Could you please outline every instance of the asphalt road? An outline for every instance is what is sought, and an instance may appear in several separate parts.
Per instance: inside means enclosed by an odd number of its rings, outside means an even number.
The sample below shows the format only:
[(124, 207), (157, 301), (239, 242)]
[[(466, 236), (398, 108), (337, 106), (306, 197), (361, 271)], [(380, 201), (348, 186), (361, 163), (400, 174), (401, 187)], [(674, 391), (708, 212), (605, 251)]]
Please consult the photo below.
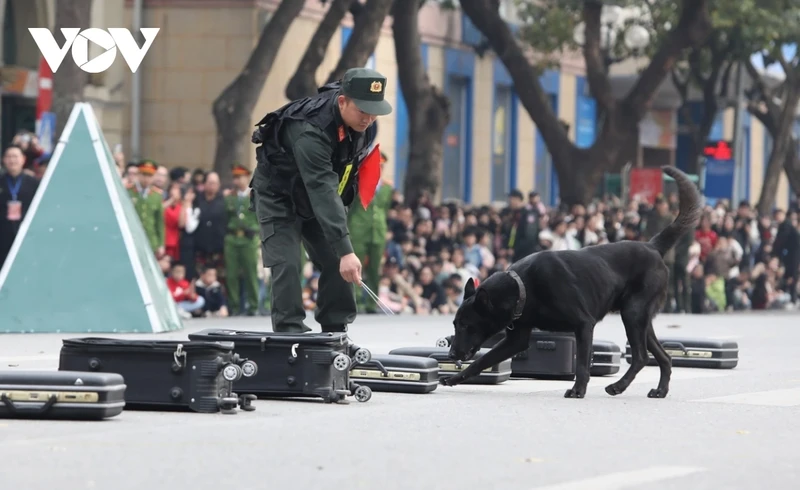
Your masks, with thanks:
[[(498, 386), (441, 387), (429, 395), (375, 393), (369, 402), (327, 405), (313, 401), (257, 401), (257, 411), (233, 415), (127, 411), (104, 422), (56, 422), (0, 420), (0, 480), (5, 488), (149, 490), (217, 490), (225, 488), (360, 489), (399, 489), (608, 490), (625, 488), (742, 490), (796, 488), (800, 477), (800, 367), (797, 350), (800, 343), (800, 316), (792, 313), (707, 316), (659, 316), (655, 323), (658, 336), (703, 336), (736, 339), (741, 349), (739, 366), (732, 370), (675, 368), (668, 399), (648, 399), (645, 394), (657, 384), (658, 368), (646, 367), (625, 394), (611, 398), (602, 389), (617, 377), (592, 378), (586, 399), (563, 399), (563, 394), (572, 382), (512, 380)], [(438, 337), (452, 333), (451, 318), (383, 317), (362, 317), (350, 328), (353, 341), (379, 354), (401, 346), (432, 346)], [(0, 369), (56, 369), (62, 335), (0, 335)], [(156, 338), (185, 338), (186, 333), (211, 326), (245, 329), (269, 329), (269, 318), (190, 321), (185, 330)], [(595, 338), (626, 344), (620, 318), (610, 317), (596, 328)]]

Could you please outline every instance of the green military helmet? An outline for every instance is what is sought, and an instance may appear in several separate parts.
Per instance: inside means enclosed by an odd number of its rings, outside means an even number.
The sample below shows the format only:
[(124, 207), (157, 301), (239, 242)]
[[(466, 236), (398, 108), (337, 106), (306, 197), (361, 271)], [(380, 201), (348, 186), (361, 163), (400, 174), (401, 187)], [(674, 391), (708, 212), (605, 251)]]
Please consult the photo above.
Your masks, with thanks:
[(358, 108), (365, 113), (372, 115), (380, 116), (389, 115), (392, 111), (392, 106), (385, 98), (386, 78), (378, 72), (374, 70), (365, 68), (350, 68), (344, 75), (342, 79), (342, 94), (352, 99)]

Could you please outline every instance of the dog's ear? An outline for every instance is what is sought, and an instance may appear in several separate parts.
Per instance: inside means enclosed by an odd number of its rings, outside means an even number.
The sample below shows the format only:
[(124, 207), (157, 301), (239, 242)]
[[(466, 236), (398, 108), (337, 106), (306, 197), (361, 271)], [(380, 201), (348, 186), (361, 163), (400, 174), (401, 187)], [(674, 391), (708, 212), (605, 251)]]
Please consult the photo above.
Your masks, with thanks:
[(491, 313), (493, 309), (492, 303), (488, 293), (485, 289), (482, 288), (477, 290), (475, 294), (475, 298), (474, 303), (479, 311), (487, 313)]
[(473, 278), (469, 278), (466, 284), (464, 291), (464, 298), (465, 300), (474, 295), (476, 290)]

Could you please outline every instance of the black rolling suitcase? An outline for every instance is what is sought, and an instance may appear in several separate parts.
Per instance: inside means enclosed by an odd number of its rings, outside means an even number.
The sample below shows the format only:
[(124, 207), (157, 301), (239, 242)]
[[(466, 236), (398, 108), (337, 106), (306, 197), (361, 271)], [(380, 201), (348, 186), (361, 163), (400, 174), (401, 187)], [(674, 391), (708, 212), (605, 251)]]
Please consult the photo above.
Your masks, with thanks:
[[(699, 338), (666, 338), (658, 340), (662, 346), (672, 359), (672, 367), (727, 369), (734, 369), (738, 364), (738, 358), (739, 348), (738, 343), (732, 340), (703, 339)], [(626, 343), (625, 357), (627, 362), (631, 363), (630, 343)], [(654, 366), (658, 365), (654, 357), (648, 351), (648, 366)]]
[(64, 339), (60, 354), (59, 371), (86, 371), (98, 373), (118, 373), (124, 378), (126, 385), (126, 408), (159, 409), (182, 409), (200, 413), (236, 413), (237, 406), (249, 412), (256, 408), (250, 404), (256, 397), (249, 394), (237, 395), (232, 388), (232, 383), (242, 377), (254, 376), (258, 369), (256, 363), (241, 358), (234, 352), (234, 343), (161, 340), (131, 340), (100, 338)]
[(257, 362), (260, 370), (255, 376), (240, 379), (234, 386), (236, 390), (261, 397), (304, 397), (321, 398), (327, 403), (344, 401), (346, 396), (354, 396), (358, 402), (367, 402), (371, 396), (371, 389), (351, 381), (349, 374), (351, 368), (369, 361), (371, 357), (370, 351), (354, 346), (345, 333), (282, 333), (258, 331), (242, 331), (223, 329), (208, 329), (189, 335), (190, 340), (205, 341), (231, 341), (235, 343), (237, 352)]
[(590, 376), (606, 376), (618, 373), (620, 369), (621, 359), (622, 354), (620, 346), (613, 342), (601, 340), (594, 340), (593, 345), (593, 353), (590, 365)]
[(361, 385), (370, 387), (372, 391), (422, 394), (432, 392), (437, 388), (439, 381), (439, 364), (435, 359), (424, 357), (397, 355), (376, 355), (368, 362), (355, 367), (350, 372), (350, 377)]
[(114, 417), (120, 414), (125, 406), (125, 381), (120, 374), (58, 371), (24, 371), (10, 370), (0, 372), (0, 418), (26, 418), (49, 419), (98, 420)]
[[(465, 369), (473, 362), (486, 353), (488, 349), (480, 349), (473, 358), (462, 363), (455, 362), (448, 357), (449, 349), (445, 347), (405, 347), (392, 350), (388, 353), (391, 355), (402, 355), (431, 358), (438, 362), (439, 372), (439, 378), (448, 378), (457, 374)], [(512, 373), (511, 364), (511, 360), (506, 360), (485, 370), (478, 375), (467, 380), (462, 384), (500, 384), (510, 379)]]

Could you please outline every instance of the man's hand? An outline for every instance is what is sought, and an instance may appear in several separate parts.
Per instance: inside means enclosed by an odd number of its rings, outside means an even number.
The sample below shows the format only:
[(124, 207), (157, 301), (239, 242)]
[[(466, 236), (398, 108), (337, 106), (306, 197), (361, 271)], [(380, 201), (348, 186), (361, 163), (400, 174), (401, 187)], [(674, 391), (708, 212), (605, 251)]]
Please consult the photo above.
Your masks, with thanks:
[(354, 253), (343, 256), (340, 260), (340, 273), (345, 281), (361, 286), (361, 272), (362, 266), (360, 261)]

